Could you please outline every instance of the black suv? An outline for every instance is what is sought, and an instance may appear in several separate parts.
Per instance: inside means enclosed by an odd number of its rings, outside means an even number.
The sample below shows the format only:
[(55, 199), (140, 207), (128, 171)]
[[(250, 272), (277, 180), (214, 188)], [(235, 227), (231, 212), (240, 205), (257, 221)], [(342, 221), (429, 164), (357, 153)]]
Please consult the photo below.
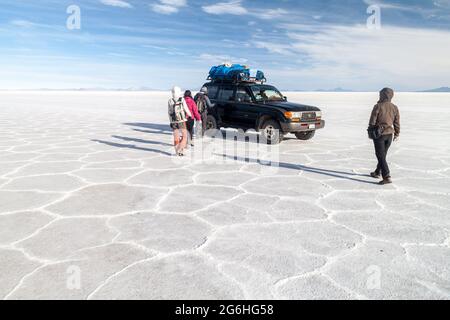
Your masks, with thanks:
[(254, 129), (262, 134), (269, 144), (276, 144), (280, 142), (285, 134), (292, 133), (300, 140), (308, 140), (314, 137), (316, 130), (324, 128), (326, 122), (322, 120), (322, 113), (319, 108), (311, 106), (291, 103), (273, 86), (251, 82), (209, 82), (204, 85), (208, 90), (208, 96), (214, 105), (213, 109), (208, 111), (207, 129), (233, 128), (246, 130), (250, 129)]

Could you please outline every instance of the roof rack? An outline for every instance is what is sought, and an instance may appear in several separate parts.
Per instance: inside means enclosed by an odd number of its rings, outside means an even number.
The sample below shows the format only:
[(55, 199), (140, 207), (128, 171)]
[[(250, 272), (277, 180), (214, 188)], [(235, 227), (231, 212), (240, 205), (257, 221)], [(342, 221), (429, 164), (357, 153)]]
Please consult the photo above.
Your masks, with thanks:
[(267, 82), (267, 79), (265, 78), (259, 80), (255, 78), (243, 79), (212, 79), (210, 76), (209, 78), (208, 76), (207, 81), (211, 81), (213, 83), (222, 83), (220, 84), (229, 83), (233, 84), (242, 83), (258, 83), (263, 84)]
[(259, 83), (263, 84), (267, 82), (267, 79), (265, 78), (259, 79), (259, 80), (255, 78), (251, 78), (248, 80), (244, 80), (240, 82), (249, 83)]

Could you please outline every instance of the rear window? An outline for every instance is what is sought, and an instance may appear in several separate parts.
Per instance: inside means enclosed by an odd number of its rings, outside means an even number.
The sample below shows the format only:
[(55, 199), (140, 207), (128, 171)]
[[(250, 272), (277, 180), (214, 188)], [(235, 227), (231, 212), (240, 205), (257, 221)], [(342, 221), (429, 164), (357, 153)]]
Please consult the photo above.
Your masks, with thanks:
[(234, 101), (234, 88), (232, 87), (222, 87), (219, 91), (219, 95), (218, 100), (221, 101)]

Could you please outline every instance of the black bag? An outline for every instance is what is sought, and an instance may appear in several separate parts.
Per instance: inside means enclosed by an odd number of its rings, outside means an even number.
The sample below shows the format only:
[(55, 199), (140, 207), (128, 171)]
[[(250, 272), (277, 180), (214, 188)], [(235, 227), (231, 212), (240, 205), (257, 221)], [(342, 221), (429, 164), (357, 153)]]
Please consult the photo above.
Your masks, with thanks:
[(376, 140), (382, 137), (383, 131), (384, 131), (382, 127), (383, 126), (374, 125), (376, 126), (369, 126), (368, 130), (368, 135), (369, 139)]

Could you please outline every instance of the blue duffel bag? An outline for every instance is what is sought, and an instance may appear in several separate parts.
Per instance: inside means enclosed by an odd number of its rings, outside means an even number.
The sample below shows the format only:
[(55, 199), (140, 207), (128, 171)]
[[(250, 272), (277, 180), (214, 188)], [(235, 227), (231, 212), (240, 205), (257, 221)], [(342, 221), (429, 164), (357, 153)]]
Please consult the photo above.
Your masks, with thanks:
[(212, 67), (209, 73), (209, 80), (248, 80), (250, 77), (250, 70), (246, 67), (242, 65), (238, 64), (230, 65), (223, 65)]

